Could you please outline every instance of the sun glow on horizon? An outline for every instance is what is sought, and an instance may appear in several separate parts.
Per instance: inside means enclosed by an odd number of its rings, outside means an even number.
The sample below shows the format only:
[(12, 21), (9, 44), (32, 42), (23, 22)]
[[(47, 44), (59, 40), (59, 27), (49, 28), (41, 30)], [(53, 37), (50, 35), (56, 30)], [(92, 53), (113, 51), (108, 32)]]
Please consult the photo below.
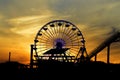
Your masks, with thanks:
[[(0, 0), (0, 11), (1, 9), (0, 16), (0, 42), (1, 46), (0, 51), (1, 51), (0, 55), (0, 61), (4, 61), (8, 60), (8, 54), (9, 52), (13, 53), (12, 57), (12, 60), (15, 60), (26, 63), (29, 62), (30, 54), (30, 45), (33, 44), (37, 33), (40, 29), (43, 26), (47, 23), (53, 20), (67, 20), (71, 22), (77, 26), (79, 28), (83, 35), (85, 39), (85, 44), (87, 51), (87, 53), (89, 53), (105, 40), (105, 39), (109, 37), (110, 34), (114, 33), (115, 30), (120, 30), (120, 9), (120, 1), (118, 0), (106, 0), (108, 1), (102, 0), (89, 0), (85, 1), (81, 0), (74, 0), (76, 1), (68, 0), (50, 0), (52, 1), (46, 0), (34, 0), (36, 1), (30, 0), (23, 0), (14, 0), (10, 2), (9, 0)], [(111, 46), (111, 62), (120, 62), (120, 58), (119, 43), (115, 43), (115, 44)], [(101, 60), (106, 61), (106, 49), (105, 49), (99, 53), (98, 60)], [(65, 5), (68, 4), (70, 5)]]

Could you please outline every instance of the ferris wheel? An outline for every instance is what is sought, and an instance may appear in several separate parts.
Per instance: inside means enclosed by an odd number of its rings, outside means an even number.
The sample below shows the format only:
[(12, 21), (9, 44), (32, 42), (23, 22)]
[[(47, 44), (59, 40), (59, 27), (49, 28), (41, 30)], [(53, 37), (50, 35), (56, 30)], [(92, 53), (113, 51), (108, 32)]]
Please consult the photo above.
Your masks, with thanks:
[[(78, 55), (79, 54), (80, 54), (81, 49), (85, 47), (85, 40), (83, 36), (81, 31), (80, 31), (78, 27), (75, 26), (75, 25), (68, 21), (64, 20), (55, 20), (50, 22), (49, 22), (42, 27), (41, 28), (37, 33), (35, 39), (34, 38), (34, 43), (35, 55), (37, 56), (43, 56), (45, 52), (58, 47), (63, 48), (68, 48), (70, 49), (66, 51), (66, 55), (70, 56), (74, 56), (77, 57)], [(38, 58), (40, 57), (36, 57)], [(58, 45), (60, 46), (57, 46)]]

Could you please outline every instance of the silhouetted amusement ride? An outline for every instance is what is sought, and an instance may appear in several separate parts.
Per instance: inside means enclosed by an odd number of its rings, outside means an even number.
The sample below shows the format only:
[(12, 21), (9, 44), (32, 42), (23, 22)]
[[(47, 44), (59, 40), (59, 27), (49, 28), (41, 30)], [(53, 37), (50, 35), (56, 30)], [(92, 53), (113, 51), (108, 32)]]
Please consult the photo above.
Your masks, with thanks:
[[(85, 46), (85, 40), (82, 33), (79, 29), (79, 28), (75, 26), (75, 25), (70, 22), (63, 20), (56, 20), (52, 21), (44, 25), (38, 32), (35, 38), (34, 43), (35, 44), (31, 45), (31, 69), (35, 64), (36, 68), (40, 62), (44, 60), (45, 62), (45, 60), (50, 61), (50, 60), (54, 61), (53, 60), (61, 62), (73, 62), (75, 63), (81, 61), (85, 61), (81, 58), (87, 57), (88, 56)], [(34, 56), (34, 60), (33, 58)]]
[[(110, 55), (110, 46), (113, 42), (117, 42), (120, 41), (120, 32), (118, 31), (117, 31), (111, 35), (106, 39), (92, 51), (93, 52), (88, 53), (85, 45), (85, 40), (83, 35), (79, 28), (70, 22), (69, 21), (61, 20), (54, 20), (44, 25), (38, 32), (34, 40), (34, 44), (31, 45), (31, 52), (30, 67), (31, 69), (35, 68), (39, 70), (46, 75), (47, 74), (55, 73), (54, 75), (57, 73), (61, 73), (65, 75), (67, 74), (71, 75), (71, 73), (75, 73), (73, 74), (76, 75), (84, 73), (89, 73), (94, 72), (95, 74), (98, 73), (114, 73), (118, 71), (120, 71), (119, 67), (113, 66), (113, 64), (111, 64), (109, 59)], [(105, 48), (107, 48), (107, 63), (97, 61), (97, 54)], [(95, 60), (90, 60), (94, 57)]]
[[(114, 73), (120, 72), (120, 65), (116, 64), (117, 65), (110, 64), (109, 60), (110, 52), (110, 47), (111, 43), (120, 41), (120, 32), (118, 31), (117, 31), (110, 36), (94, 49), (92, 52), (88, 53), (86, 48), (85, 41), (84, 37), (80, 29), (72, 23), (68, 21), (64, 20), (56, 20), (49, 22), (42, 27), (38, 31), (34, 40), (34, 44), (31, 44), (30, 61), (30, 68), (25, 68), (27, 67), (20, 69), (22, 70), (19, 74), (23, 76), (26, 79), (32, 79), (30, 80), (39, 79), (53, 79), (54, 77), (55, 76), (60, 78), (61, 75), (61, 79), (66, 76), (69, 75), (69, 79), (71, 77), (77, 78), (75, 77), (81, 75), (81, 77), (83, 77), (82, 75), (90, 75), (92, 71), (93, 75), (98, 75), (98, 73), (104, 73), (102, 74), (104, 77), (104, 74), (109, 73), (111, 74)], [(107, 63), (97, 61), (97, 54), (105, 48), (107, 47)], [(95, 61), (91, 60), (94, 56), (95, 57)], [(48, 75), (50, 76), (51, 74), (51, 77), (43, 77)]]
[(98, 53), (106, 47), (108, 47), (107, 53), (107, 63), (109, 63), (110, 45), (110, 44), (114, 42), (118, 42), (120, 39), (120, 32), (118, 31), (117, 31), (112, 35), (108, 38), (91, 52), (92, 53), (87, 53), (86, 47), (85, 44), (85, 40), (83, 35), (79, 28), (70, 22), (69, 21), (61, 20), (55, 20), (46, 24), (42, 27), (41, 28), (38, 32), (35, 38), (34, 42), (35, 43), (31, 45), (31, 60), (30, 64), (32, 69), (34, 65), (35, 66), (37, 67), (40, 62), (48, 60), (46, 61), (52, 60), (62, 62), (69, 62), (76, 63), (85, 62), (89, 62), (93, 56), (94, 57), (96, 62), (96, 57)]

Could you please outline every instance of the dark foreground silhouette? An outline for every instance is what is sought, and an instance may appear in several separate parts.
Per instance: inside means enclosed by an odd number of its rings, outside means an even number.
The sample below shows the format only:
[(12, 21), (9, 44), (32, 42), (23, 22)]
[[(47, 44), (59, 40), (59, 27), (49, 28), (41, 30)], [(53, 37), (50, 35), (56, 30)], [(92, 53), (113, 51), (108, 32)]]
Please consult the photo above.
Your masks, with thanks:
[(80, 80), (84, 78), (85, 79), (95, 79), (99, 78), (104, 79), (105, 77), (108, 78), (118, 78), (116, 79), (120, 78), (118, 75), (120, 74), (120, 64), (107, 64), (103, 62), (93, 62), (77, 63), (70, 63), (54, 61), (40, 61), (37, 68), (35, 68), (31, 69), (26, 66), (26, 65), (18, 63), (19, 62), (9, 62), (1, 63), (0, 66), (0, 73), (1, 79), (5, 80), (9, 79), (10, 80), (62, 80), (67, 79), (65, 80), (69, 79)]

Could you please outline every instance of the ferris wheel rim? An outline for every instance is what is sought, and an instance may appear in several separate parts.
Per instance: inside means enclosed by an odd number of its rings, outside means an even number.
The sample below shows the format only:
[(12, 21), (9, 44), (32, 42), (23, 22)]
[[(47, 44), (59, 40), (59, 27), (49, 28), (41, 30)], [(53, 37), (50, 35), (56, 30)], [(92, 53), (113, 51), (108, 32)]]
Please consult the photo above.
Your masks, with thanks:
[[(75, 27), (81, 32), (78, 27), (69, 21), (65, 20), (55, 20), (51, 21), (47, 23), (40, 28), (40, 31), (39, 29), (37, 34), (41, 31), (42, 29), (42, 28), (51, 23), (58, 22), (64, 22), (69, 23), (73, 25)], [(36, 40), (37, 36), (36, 34), (35, 38)], [(83, 34), (82, 37), (84, 40)]]
[[(83, 45), (84, 47), (85, 45), (85, 41), (82, 33), (79, 29), (79, 28), (69, 21), (63, 20), (55, 20), (48, 22), (48, 23), (41, 27), (37, 34), (35, 38), (36, 41), (38, 37), (38, 35), (42, 30), (43, 28), (52, 23), (61, 22), (68, 23), (76, 28), (81, 34), (82, 39), (84, 40)], [(37, 47), (35, 40), (34, 42), (35, 47), (36, 49), (36, 45)], [(37, 56), (38, 54), (38, 53), (35, 49), (36, 54)], [(78, 46), (78, 45), (77, 44), (77, 46)]]

